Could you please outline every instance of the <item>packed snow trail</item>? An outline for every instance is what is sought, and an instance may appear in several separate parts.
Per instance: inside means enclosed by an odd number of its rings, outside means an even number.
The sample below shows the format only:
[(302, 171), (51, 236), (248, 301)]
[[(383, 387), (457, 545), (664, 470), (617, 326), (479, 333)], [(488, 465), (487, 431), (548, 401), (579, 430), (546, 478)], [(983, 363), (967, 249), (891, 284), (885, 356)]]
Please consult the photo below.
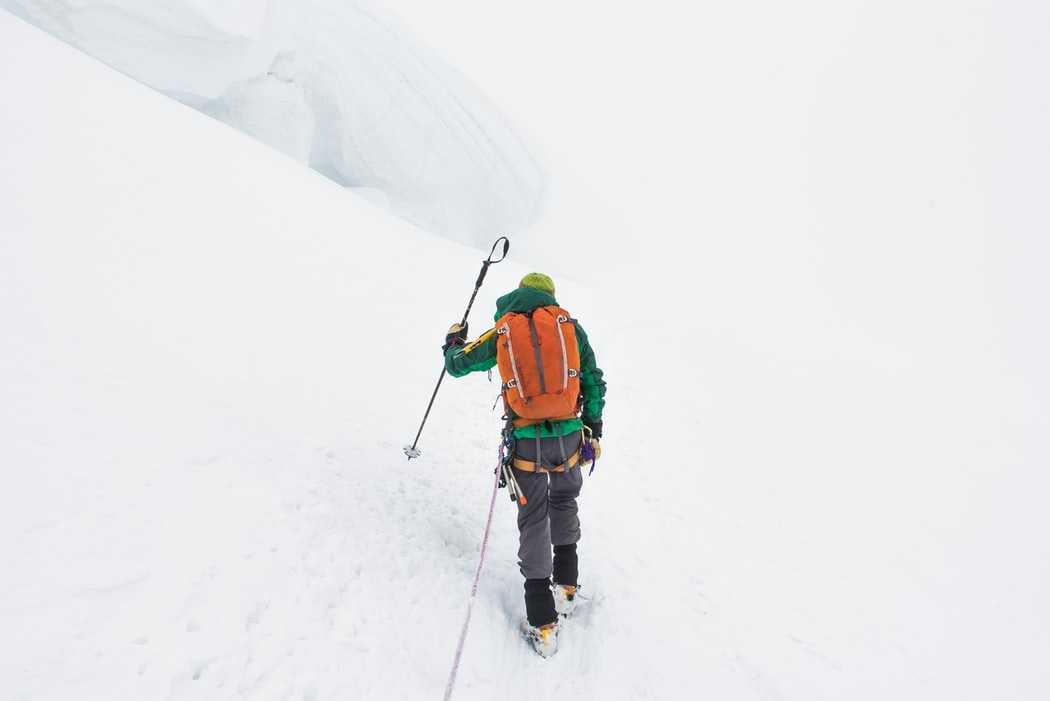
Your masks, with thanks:
[[(0, 310), (6, 326), (0, 345), (0, 477), (0, 548), (10, 573), (0, 584), (0, 689), (11, 698), (436, 698), (443, 690), (479, 553), (500, 420), (488, 412), (498, 388), (478, 375), (444, 386), (423, 439), (424, 460), (407, 462), (399, 449), (411, 436), (441, 360), (438, 349), (484, 256), (398, 222), (287, 158), (126, 78), (0, 12), (0, 74), (8, 99), (0, 117)], [(558, 276), (559, 300), (585, 322), (610, 385), (603, 456), (581, 495), (583, 592), (593, 599), (566, 628), (556, 657), (540, 660), (516, 633), (522, 612), (513, 506), (502, 491), (454, 698), (761, 699), (991, 698), (1003, 694), (1032, 701), (1046, 696), (1047, 608), (1045, 399), (1027, 391), (1015, 325), (989, 322), (1024, 305), (979, 307), (982, 279), (964, 264), (942, 271), (936, 291), (900, 274), (880, 317), (857, 305), (849, 325), (838, 322), (818, 284), (864, 273), (839, 241), (787, 236), (776, 213), (739, 236), (704, 240), (703, 256), (624, 260), (633, 276), (590, 289)], [(490, 275), (475, 307), (476, 332), (499, 295), (533, 266), (513, 256)], [(931, 251), (883, 237), (885, 261), (907, 252), (911, 266), (934, 265)], [(956, 262), (996, 243), (972, 228), (957, 234)], [(822, 250), (834, 275), (798, 281), (795, 267)], [(963, 335), (952, 316), (929, 317), (939, 305), (969, 322)], [(657, 249), (691, 252), (674, 238)], [(733, 211), (754, 225), (761, 212)]]
[[(454, 693), (456, 680), (462, 659), (462, 655), (469, 629), (478, 588), (483, 569), (490, 536), (500, 479), (496, 476), (493, 480), (492, 494), (489, 505), (479, 552), (477, 568), (471, 586), (466, 615), (458, 639), (449, 678), (445, 688), (444, 700), (449, 701)], [(494, 474), (498, 476), (498, 471), (494, 470)], [(502, 451), (499, 459), (502, 461)]]

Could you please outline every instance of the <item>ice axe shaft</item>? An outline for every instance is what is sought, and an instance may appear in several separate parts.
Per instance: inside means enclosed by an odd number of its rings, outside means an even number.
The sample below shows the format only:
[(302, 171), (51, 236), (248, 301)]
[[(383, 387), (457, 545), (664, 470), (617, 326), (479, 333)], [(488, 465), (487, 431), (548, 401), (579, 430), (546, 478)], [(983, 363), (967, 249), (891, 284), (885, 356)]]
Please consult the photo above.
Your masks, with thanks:
[[(497, 239), (493, 245), (489, 255), (483, 263), (475, 284), (474, 289), (462, 318), (461, 326), (466, 324), (470, 312), (488, 271), (490, 265), (501, 262), (506, 256), (509, 250), (509, 241), (507, 237), (503, 236)], [(421, 451), (417, 449), (418, 442), (446, 373), (445, 367), (443, 367), (412, 445), (404, 448), (405, 453), (409, 460), (421, 456)], [(494, 257), (502, 241), (502, 252), (499, 258)]]

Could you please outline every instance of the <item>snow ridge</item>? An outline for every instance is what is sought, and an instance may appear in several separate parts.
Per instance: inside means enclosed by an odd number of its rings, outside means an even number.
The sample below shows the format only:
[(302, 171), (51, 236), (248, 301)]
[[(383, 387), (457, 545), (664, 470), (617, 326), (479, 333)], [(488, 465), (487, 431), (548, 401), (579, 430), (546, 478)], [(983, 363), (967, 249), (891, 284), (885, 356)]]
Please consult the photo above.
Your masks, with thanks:
[(510, 124), (465, 78), (410, 36), (394, 16), (369, 0), (275, 0), (213, 5), (185, 0), (161, 4), (130, 1), (0, 0), (2, 6), (119, 70), (266, 143), (348, 187), (359, 188), (414, 224), (456, 240), (483, 246), (496, 234), (522, 233), (538, 217), (543, 204), (546, 178), (541, 168)]

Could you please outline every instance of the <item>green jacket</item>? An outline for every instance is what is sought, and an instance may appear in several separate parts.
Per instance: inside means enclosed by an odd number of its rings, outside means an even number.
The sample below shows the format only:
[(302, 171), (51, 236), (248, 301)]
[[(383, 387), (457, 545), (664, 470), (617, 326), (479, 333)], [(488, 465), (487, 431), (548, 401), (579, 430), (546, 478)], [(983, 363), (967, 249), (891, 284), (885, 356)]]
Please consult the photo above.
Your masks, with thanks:
[[(602, 372), (597, 366), (594, 353), (583, 328), (576, 322), (576, 334), (580, 357), (580, 382), (583, 401), (583, 416), (594, 421), (601, 421), (606, 386)], [(491, 329), (474, 341), (463, 346), (452, 346), (445, 352), (445, 363), (448, 373), (456, 378), (477, 371), (486, 371), (496, 366), (497, 350), (495, 329)], [(554, 296), (533, 288), (518, 288), (498, 299), (494, 321), (509, 312), (527, 312), (540, 307), (558, 304)], [(533, 438), (538, 433), (542, 437), (567, 435), (582, 428), (583, 424), (580, 419), (570, 419), (523, 427), (515, 430), (515, 436), (519, 438)]]

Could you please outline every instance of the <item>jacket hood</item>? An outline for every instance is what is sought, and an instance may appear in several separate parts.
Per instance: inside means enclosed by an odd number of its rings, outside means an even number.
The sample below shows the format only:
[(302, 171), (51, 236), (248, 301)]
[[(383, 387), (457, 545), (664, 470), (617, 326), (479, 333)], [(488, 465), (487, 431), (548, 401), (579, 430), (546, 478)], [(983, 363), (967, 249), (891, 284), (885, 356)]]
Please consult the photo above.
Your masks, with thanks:
[(554, 296), (543, 291), (532, 288), (525, 287), (516, 289), (498, 298), (494, 320), (498, 320), (504, 315), (510, 312), (524, 313), (540, 307), (558, 304)]

